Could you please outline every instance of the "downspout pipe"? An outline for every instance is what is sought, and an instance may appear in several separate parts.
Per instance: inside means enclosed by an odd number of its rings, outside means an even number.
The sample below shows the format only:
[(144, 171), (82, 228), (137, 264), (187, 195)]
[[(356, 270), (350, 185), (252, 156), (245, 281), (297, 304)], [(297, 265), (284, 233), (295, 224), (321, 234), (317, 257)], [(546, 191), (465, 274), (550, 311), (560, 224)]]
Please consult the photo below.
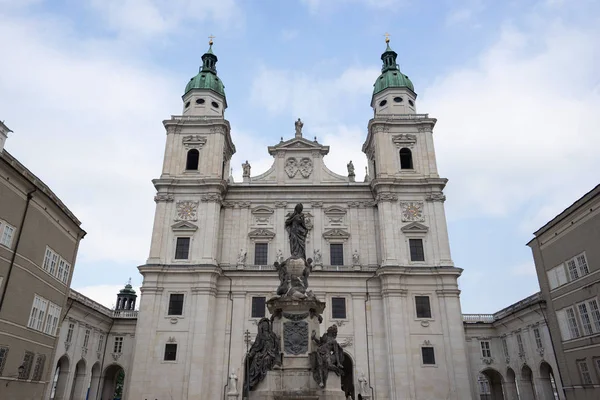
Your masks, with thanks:
[(233, 307), (234, 305), (232, 291), (232, 279), (223, 273), (222, 276), (229, 280), (229, 292), (228, 296), (231, 303), (230, 316), (229, 326), (230, 330), (228, 350), (227, 365), (225, 381), (226, 383), (223, 388), (223, 400), (227, 399), (226, 398), (226, 391), (229, 385), (229, 373), (231, 357), (232, 336), (233, 334), (232, 330), (233, 312)]
[(15, 245), (9, 266), (6, 278), (6, 281), (3, 286), (2, 291), (0, 295), (0, 312), (1, 312), (7, 290), (11, 276), (19, 245), (22, 235), (24, 229), (24, 225), (28, 211), (31, 200), (33, 197), (33, 193), (37, 191), (37, 188), (34, 187), (34, 189), (27, 193), (27, 199), (24, 212), (23, 213), (16, 240)]
[(371, 383), (370, 360), (369, 336), (368, 323), (367, 307), (367, 303), (370, 299), (369, 298), (369, 288), (368, 284), (370, 280), (376, 278), (379, 270), (381, 267), (380, 265), (374, 272), (372, 276), (365, 281), (366, 293), (364, 310), (365, 316), (365, 323), (366, 341), (367, 361), (367, 365), (369, 382), (369, 388), (371, 392), (371, 399), (376, 400), (374, 389)]

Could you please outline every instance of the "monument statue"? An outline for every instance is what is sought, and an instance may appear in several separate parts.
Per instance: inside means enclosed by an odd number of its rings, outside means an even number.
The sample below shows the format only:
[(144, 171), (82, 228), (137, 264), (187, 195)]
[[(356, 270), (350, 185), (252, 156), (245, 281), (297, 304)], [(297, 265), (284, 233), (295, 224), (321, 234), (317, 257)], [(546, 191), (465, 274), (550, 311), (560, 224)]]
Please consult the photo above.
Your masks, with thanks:
[(233, 394), (237, 393), (237, 384), (238, 378), (234, 371), (232, 370), (229, 376), (229, 393)]
[(351, 160), (350, 160), (348, 164), (347, 163), (348, 176), (355, 176), (355, 168)]
[(305, 249), (306, 243), (306, 238), (308, 231), (305, 221), (305, 217), (303, 213), (303, 205), (299, 202), (295, 207), (294, 212), (285, 220), (285, 227), (288, 232), (290, 245), (290, 250), (292, 258), (299, 258), (306, 259)]
[(243, 171), (243, 177), (250, 177), (250, 174), (251, 166), (248, 161), (247, 159), (242, 165)]
[(302, 137), (302, 133), (303, 123), (299, 117), (298, 119), (295, 123), (295, 137)]
[(333, 371), (339, 376), (343, 376), (343, 361), (344, 357), (342, 348), (337, 341), (337, 326), (333, 324), (321, 338), (316, 338), (316, 333), (314, 330), (311, 337), (317, 346), (317, 350), (310, 354), (311, 360), (311, 367), (314, 379), (318, 384), (320, 388), (325, 388), (329, 371)]
[(248, 386), (250, 390), (254, 389), (260, 381), (264, 379), (268, 371), (272, 370), (276, 366), (281, 366), (280, 357), (281, 350), (280, 347), (280, 339), (272, 330), (271, 321), (267, 318), (263, 318), (259, 321), (258, 328), (258, 332), (255, 340), (247, 355), (248, 359), (247, 368), (249, 368), (247, 379), (249, 379)]

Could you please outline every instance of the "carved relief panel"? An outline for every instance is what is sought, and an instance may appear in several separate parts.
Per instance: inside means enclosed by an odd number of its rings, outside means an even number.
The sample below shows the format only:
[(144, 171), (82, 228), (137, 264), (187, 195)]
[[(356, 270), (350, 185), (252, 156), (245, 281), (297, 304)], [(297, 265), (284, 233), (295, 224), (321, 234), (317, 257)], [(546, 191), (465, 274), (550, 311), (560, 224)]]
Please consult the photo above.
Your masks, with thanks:
[(347, 224), (347, 210), (343, 208), (337, 206), (333, 206), (327, 208), (323, 211), (325, 219), (325, 226), (333, 228), (334, 227), (345, 227)]
[(273, 218), (274, 210), (264, 206), (260, 206), (252, 210), (252, 225), (258, 227), (268, 227), (273, 226)]

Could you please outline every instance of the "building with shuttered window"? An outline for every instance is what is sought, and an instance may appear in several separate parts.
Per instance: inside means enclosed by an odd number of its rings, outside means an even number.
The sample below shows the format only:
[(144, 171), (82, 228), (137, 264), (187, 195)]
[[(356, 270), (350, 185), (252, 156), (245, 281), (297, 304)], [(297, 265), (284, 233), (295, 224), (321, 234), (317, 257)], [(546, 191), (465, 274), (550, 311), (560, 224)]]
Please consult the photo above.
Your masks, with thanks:
[(80, 228), (81, 223), (50, 188), (7, 151), (3, 149), (4, 142), (10, 130), (0, 121), (0, 196), (0, 399), (41, 399), (48, 387), (53, 368), (52, 363), (57, 343), (61, 319), (64, 311), (79, 243), (86, 233)]
[(532, 250), (542, 295), (548, 306), (548, 322), (567, 399), (580, 400), (600, 399), (600, 184), (579, 199), (557, 216), (534, 233), (535, 238), (528, 243)]

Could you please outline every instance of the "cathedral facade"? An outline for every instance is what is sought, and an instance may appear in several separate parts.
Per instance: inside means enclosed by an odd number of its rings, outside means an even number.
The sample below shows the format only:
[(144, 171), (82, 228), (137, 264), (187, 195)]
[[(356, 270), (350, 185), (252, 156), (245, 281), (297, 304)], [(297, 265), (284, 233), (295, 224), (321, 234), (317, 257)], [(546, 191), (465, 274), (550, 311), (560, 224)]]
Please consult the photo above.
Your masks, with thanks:
[(303, 137), (303, 121), (297, 120), (295, 136), (283, 139), (266, 150), (274, 157), (270, 170), (253, 177), (248, 162), (244, 163), (243, 182), (235, 182), (230, 175), (230, 160), (236, 150), (224, 112), (227, 107), (224, 85), (216, 71), (217, 58), (210, 45), (198, 74), (189, 81), (184, 92), (182, 114), (163, 121), (167, 135), (162, 175), (154, 180), (156, 209), (149, 259), (139, 267), (143, 280), (130, 379), (126, 379), (125, 398), (134, 400), (157, 399), (242, 399), (245, 371), (245, 354), (257, 332), (258, 320), (269, 315), (264, 302), (275, 295), (279, 280), (273, 263), (289, 257), (290, 251), (284, 221), (298, 203), (303, 204), (308, 230), (306, 254), (314, 260), (309, 286), (318, 299), (327, 303), (321, 329), (335, 324), (345, 355), (342, 389), (352, 398), (403, 399), (472, 399), (457, 280), (462, 270), (454, 266), (451, 258), (444, 206), (446, 180), (438, 174), (433, 140), (434, 118), (417, 113), (416, 96), (412, 82), (396, 65), (397, 54), (388, 46), (382, 56), (382, 72), (375, 82), (371, 105), (374, 111), (362, 149), (368, 160), (368, 172), (364, 182), (355, 182), (354, 167), (349, 163), (347, 177), (329, 171), (325, 162), (330, 146)]

